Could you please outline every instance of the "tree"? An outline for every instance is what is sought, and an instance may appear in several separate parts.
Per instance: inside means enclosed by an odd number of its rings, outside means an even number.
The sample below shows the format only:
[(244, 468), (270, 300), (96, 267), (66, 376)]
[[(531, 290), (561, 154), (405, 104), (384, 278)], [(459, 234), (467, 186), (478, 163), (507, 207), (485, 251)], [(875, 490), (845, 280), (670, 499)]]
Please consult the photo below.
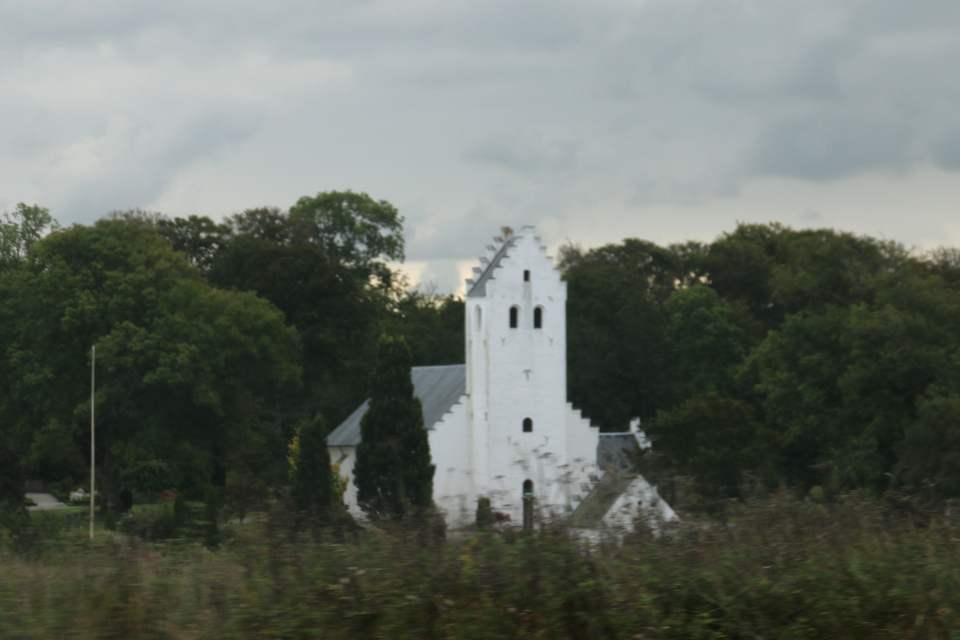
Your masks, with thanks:
[(0, 224), (0, 269), (6, 269), (23, 262), (30, 248), (39, 241), (47, 228), (58, 229), (59, 225), (50, 215), (48, 209), (35, 205), (29, 206), (23, 203), (18, 203), (13, 213), (3, 212), (3, 220)]
[(97, 456), (108, 506), (118, 506), (120, 469), (115, 448), (119, 443), (135, 443), (144, 460), (163, 460), (179, 486), (199, 490), (211, 481), (222, 486), (227, 468), (252, 438), (264, 403), (287, 385), (298, 383), (298, 343), (295, 331), (283, 325), (282, 313), (252, 294), (215, 290), (204, 282), (199, 271), (148, 226), (107, 219), (91, 227), (76, 226), (49, 235), (32, 248), (23, 267), (0, 276), (0, 412), (21, 450), (32, 452), (27, 462), (49, 475), (57, 472), (36, 446), (47, 442), (80, 456), (89, 448), (90, 344), (97, 344)]
[(347, 192), (322, 192), (313, 197), (303, 196), (290, 209), (290, 216), (295, 219), (309, 221), (312, 225), (311, 233), (313, 240), (322, 246), (329, 256), (345, 265), (365, 284), (374, 279), (381, 288), (388, 288), (394, 283), (387, 261), (404, 261), (404, 240), (402, 234), (403, 217), (399, 215), (397, 209), (385, 200), (376, 201), (365, 193)]
[(175, 218), (171, 220), (164, 218), (157, 220), (156, 226), (161, 236), (168, 240), (175, 249), (184, 253), (190, 262), (205, 272), (210, 269), (218, 253), (227, 243), (229, 231), (227, 225), (216, 223), (208, 217), (190, 216), (186, 218)]
[(676, 382), (676, 401), (682, 401), (694, 396), (712, 391), (731, 396), (735, 389), (735, 374), (745, 355), (745, 336), (741, 328), (733, 320), (731, 307), (712, 289), (702, 284), (674, 291), (665, 302), (665, 309), (669, 316), (665, 337), (672, 356), (672, 369)]
[(306, 223), (273, 209), (247, 210), (231, 219), (232, 235), (226, 245), (219, 250), (207, 274), (210, 284), (223, 289), (253, 292), (269, 301), (284, 313), (287, 324), (296, 328), (302, 347), (303, 386), (296, 397), (286, 399), (285, 413), (293, 414), (289, 420), (292, 426), (304, 417), (321, 413), (335, 423), (347, 416), (363, 398), (358, 392), (367, 378), (375, 356), (374, 350), (376, 325), (381, 310), (382, 296), (373, 295), (354, 279), (347, 268), (330, 258), (322, 246), (312, 241), (305, 231)]
[(20, 546), (26, 541), (23, 537), (29, 524), (29, 516), (25, 506), (25, 497), (24, 490), (25, 478), (19, 458), (2, 431), (0, 431), (0, 542), (7, 534), (15, 540), (15, 546)]
[(464, 363), (464, 317), (465, 303), (463, 299), (452, 295), (440, 295), (429, 291), (425, 292), (414, 289), (405, 292), (390, 308), (381, 324), (384, 333), (391, 335), (403, 335), (411, 351), (413, 366), (428, 366), (458, 364)]
[(354, 472), (358, 501), (371, 518), (380, 519), (387, 518), (400, 519), (409, 514), (416, 515), (432, 506), (432, 488), (435, 465), (432, 464), (427, 433), (424, 428), (421, 403), (414, 395), (411, 377), (410, 352), (403, 338), (384, 336), (378, 341), (378, 361), (374, 372), (369, 406), (361, 421), (361, 441), (357, 449), (357, 460)]
[(311, 420), (305, 421), (298, 431), (298, 452), (291, 491), (295, 509), (305, 514), (313, 521), (330, 519), (335, 508), (334, 501), (334, 480), (329, 451), (326, 445), (327, 432), (322, 417), (318, 415)]
[[(567, 321), (568, 349), (568, 397), (605, 431), (623, 431), (633, 417), (652, 418), (658, 410), (668, 407), (672, 396), (669, 356), (664, 336), (667, 315), (662, 305), (689, 271), (677, 253), (646, 241), (628, 240), (621, 245), (609, 245), (586, 252), (570, 245), (561, 249), (560, 270), (568, 285)], [(683, 256), (689, 254), (689, 247), (684, 246)]]
[(693, 477), (700, 494), (712, 498), (731, 498), (739, 496), (743, 473), (756, 471), (765, 465), (772, 469), (772, 458), (780, 447), (777, 435), (758, 422), (751, 407), (744, 402), (724, 397), (714, 391), (689, 399), (670, 411), (662, 412), (645, 426), (645, 431), (654, 441), (654, 451), (666, 459), (669, 470)]

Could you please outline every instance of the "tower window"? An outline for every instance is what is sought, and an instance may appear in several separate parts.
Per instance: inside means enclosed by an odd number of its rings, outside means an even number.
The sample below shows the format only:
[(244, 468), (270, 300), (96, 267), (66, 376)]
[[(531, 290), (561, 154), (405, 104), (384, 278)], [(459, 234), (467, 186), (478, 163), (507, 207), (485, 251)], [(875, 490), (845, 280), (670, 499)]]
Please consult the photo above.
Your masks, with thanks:
[(528, 417), (523, 420), (523, 432), (528, 433), (533, 432), (533, 424), (532, 419)]
[(509, 315), (509, 324), (510, 328), (518, 328), (518, 321), (519, 309), (516, 305), (510, 308)]
[(530, 271), (528, 270), (524, 270), (523, 275), (523, 279), (526, 283), (530, 281)]
[(533, 325), (535, 329), (542, 329), (542, 323), (543, 307), (535, 307), (534, 314)]
[(482, 321), (482, 311), (479, 305), (476, 308), (476, 328), (478, 331), (481, 329)]
[(523, 526), (524, 530), (529, 532), (533, 529), (534, 517), (534, 488), (532, 480), (525, 480), (522, 485), (523, 521)]

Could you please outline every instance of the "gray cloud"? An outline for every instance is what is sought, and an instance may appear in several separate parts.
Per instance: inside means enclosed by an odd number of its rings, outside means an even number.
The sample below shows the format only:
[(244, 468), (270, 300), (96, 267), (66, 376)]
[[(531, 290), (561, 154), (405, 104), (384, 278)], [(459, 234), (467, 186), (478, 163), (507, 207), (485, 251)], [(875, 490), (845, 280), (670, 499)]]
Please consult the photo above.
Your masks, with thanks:
[[(255, 204), (287, 206), (305, 193), (349, 187), (395, 203), (406, 216), (409, 259), (454, 261), (473, 257), (502, 224), (537, 223), (554, 242), (586, 219), (599, 238), (615, 241), (633, 224), (682, 240), (696, 229), (712, 229), (717, 202), (745, 198), (753, 184), (772, 179), (827, 185), (868, 175), (960, 170), (960, 5), (953, 0), (895, 0), (742, 2), (738, 0), (555, 1), (454, 3), (437, 0), (294, 1), (268, 4), (246, 0), (138, 4), (115, 0), (0, 3), (0, 210), (24, 199), (49, 206), (62, 220), (90, 222), (112, 208), (142, 206), (176, 215), (198, 212), (222, 216)], [(807, 209), (823, 212), (817, 224), (833, 225), (832, 207), (819, 203), (789, 203), (788, 219)], [(696, 211), (696, 226), (682, 216)]]
[(845, 115), (834, 112), (815, 112), (802, 117), (788, 118), (769, 124), (759, 137), (755, 147), (754, 166), (757, 172), (813, 180), (831, 180), (870, 170), (905, 170), (908, 164), (911, 133), (903, 119), (892, 117), (873, 121), (862, 115)]
[(581, 143), (568, 138), (553, 138), (540, 133), (526, 133), (515, 128), (491, 132), (468, 141), (463, 145), (462, 158), (488, 163), (512, 170), (524, 172), (555, 171), (573, 169)]

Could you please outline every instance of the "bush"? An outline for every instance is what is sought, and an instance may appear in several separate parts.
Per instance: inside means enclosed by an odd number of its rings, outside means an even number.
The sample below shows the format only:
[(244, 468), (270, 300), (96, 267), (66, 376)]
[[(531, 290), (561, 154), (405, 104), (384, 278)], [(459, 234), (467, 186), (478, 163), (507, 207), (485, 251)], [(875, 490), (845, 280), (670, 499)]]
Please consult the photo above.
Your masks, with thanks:
[(116, 531), (117, 527), (117, 518), (116, 514), (113, 509), (107, 509), (105, 516), (104, 524), (105, 528), (109, 531)]
[(478, 500), (478, 504), (476, 512), (476, 528), (481, 531), (489, 530), (494, 521), (494, 518), (490, 499), (486, 497), (480, 497)]

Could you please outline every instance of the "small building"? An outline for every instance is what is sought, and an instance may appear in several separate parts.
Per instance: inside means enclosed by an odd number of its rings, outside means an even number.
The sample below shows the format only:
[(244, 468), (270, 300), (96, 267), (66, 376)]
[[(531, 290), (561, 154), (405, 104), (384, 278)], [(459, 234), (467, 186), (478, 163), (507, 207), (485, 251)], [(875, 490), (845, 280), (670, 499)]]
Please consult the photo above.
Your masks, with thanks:
[[(624, 452), (638, 447), (643, 435), (636, 428), (621, 434), (603, 435), (566, 399), (566, 286), (532, 227), (524, 227), (516, 235), (495, 238), (467, 285), (465, 317), (466, 365), (415, 367), (411, 372), (416, 396), (420, 397), (434, 465), (434, 500), (453, 529), (474, 523), (478, 497), (488, 497), (494, 510), (508, 515), (517, 523), (545, 517), (571, 518), (581, 529), (628, 523), (637, 518), (675, 520), (676, 515), (643, 478), (630, 472), (623, 458)], [(360, 422), (369, 404), (365, 402), (327, 437), (332, 461), (341, 463), (341, 471), (351, 477), (360, 436)], [(344, 499), (353, 515), (363, 518), (356, 500), (356, 488), (351, 481)]]

